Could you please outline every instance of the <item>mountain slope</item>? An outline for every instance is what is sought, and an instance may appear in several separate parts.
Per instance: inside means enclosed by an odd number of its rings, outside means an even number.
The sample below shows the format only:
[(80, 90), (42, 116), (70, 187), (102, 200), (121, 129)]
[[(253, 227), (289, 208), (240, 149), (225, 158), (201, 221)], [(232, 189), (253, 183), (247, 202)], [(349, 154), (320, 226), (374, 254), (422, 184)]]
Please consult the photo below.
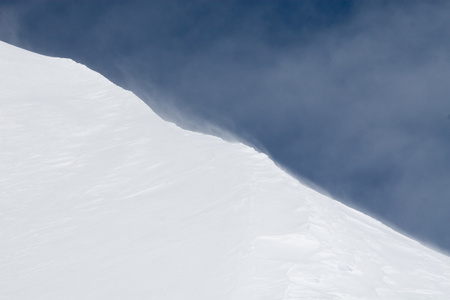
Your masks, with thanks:
[(271, 299), (447, 299), (450, 294), (450, 258), (431, 250), (366, 216), (303, 185), (278, 168), (267, 156), (241, 144), (227, 143), (218, 138), (183, 130), (162, 120), (134, 95), (114, 85), (100, 75), (70, 60), (44, 57), (0, 42), (0, 243), (0, 299), (13, 299)]

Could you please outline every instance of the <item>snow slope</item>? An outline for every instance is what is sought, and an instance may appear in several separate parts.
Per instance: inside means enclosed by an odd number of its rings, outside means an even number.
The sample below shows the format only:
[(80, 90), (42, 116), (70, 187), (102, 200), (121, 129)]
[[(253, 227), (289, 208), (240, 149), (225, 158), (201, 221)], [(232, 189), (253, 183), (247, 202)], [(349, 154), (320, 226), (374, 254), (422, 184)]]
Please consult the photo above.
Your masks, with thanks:
[(281, 170), (266, 156), (242, 144), (228, 143), (218, 138), (184, 130), (162, 120), (134, 95), (114, 85), (102, 76), (71, 60), (45, 57), (0, 42), (0, 299), (154, 299), (159, 300), (284, 299), (450, 299), (450, 259), (396, 232), (377, 221), (305, 186)]

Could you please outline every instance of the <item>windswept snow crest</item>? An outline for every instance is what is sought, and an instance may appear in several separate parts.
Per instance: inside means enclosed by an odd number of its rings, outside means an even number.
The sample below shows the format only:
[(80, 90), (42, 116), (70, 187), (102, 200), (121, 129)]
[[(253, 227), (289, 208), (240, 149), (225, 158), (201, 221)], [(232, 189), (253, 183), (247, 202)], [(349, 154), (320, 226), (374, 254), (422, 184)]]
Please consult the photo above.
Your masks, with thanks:
[(133, 94), (114, 85), (100, 75), (70, 60), (44, 57), (0, 42), (0, 243), (0, 299), (153, 299), (157, 300), (284, 299), (450, 299), (450, 259), (396, 232), (377, 221), (305, 186), (281, 170), (266, 156), (242, 144), (226, 142), (218, 138), (184, 130), (161, 119)]

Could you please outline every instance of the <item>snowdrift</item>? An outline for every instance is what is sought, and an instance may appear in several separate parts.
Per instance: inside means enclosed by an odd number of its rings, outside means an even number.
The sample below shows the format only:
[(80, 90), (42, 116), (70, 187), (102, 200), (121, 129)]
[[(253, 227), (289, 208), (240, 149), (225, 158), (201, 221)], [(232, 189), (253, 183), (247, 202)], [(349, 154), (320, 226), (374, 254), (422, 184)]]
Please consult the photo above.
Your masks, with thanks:
[(450, 259), (398, 233), (377, 221), (305, 186), (281, 170), (266, 156), (242, 144), (226, 142), (218, 138), (184, 130), (161, 119), (135, 95), (116, 86), (100, 75), (71, 60), (45, 57), (0, 42), (0, 299), (148, 299), (162, 300), (279, 299), (450, 299)]

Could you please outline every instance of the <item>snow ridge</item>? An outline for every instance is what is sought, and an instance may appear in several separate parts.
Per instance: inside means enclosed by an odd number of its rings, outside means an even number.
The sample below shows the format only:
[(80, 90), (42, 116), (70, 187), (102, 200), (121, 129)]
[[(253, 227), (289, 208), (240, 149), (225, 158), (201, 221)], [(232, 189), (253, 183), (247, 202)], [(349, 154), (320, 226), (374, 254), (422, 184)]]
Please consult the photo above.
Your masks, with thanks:
[(305, 186), (280, 169), (266, 156), (242, 144), (226, 142), (218, 138), (184, 130), (161, 119), (133, 94), (114, 85), (100, 75), (70, 60), (44, 57), (0, 42), (0, 207), (0, 299), (239, 299), (447, 299), (450, 294), (450, 258), (425, 247), (375, 220)]

